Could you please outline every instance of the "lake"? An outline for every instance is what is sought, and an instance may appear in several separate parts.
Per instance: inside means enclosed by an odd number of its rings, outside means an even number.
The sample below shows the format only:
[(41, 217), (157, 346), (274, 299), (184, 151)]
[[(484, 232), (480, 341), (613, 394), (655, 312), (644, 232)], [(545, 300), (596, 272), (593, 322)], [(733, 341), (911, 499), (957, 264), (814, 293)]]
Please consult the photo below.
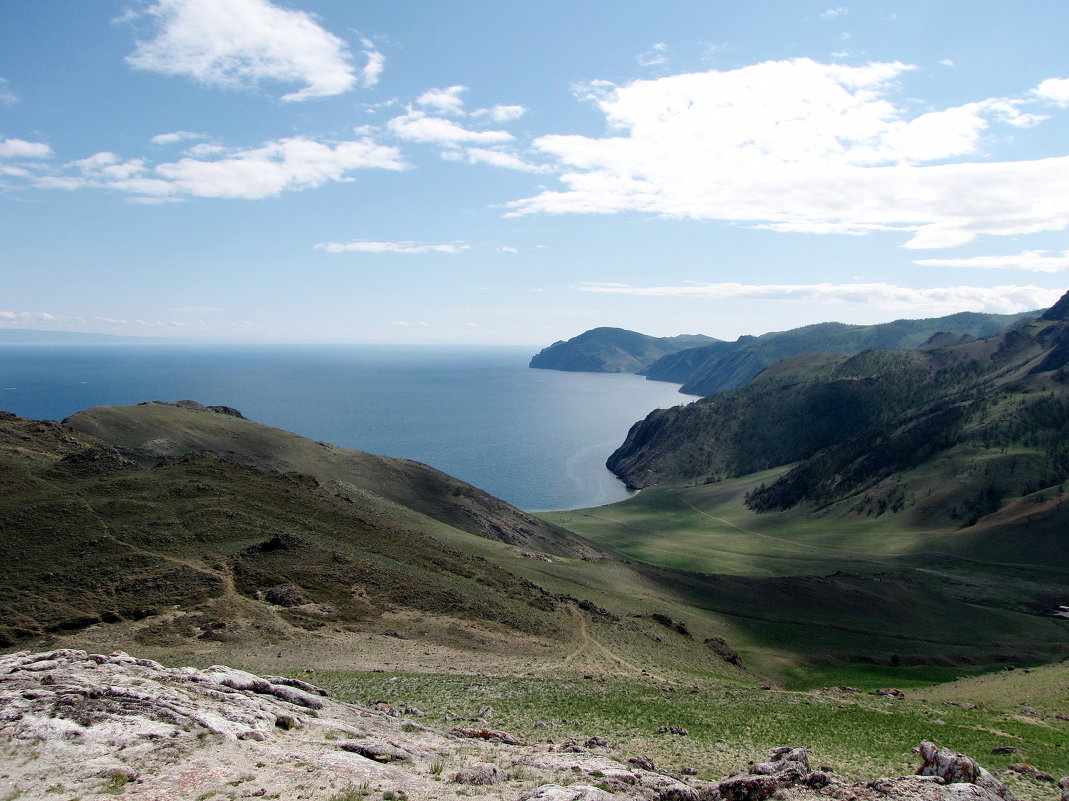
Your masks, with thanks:
[(622, 442), (631, 424), (654, 410), (694, 400), (677, 392), (678, 386), (631, 375), (564, 372), (528, 369), (531, 348), (432, 346), (334, 346), (60, 345), (0, 347), (0, 409), (31, 418), (61, 419), (90, 406), (134, 404), (149, 400), (189, 400), (237, 408), (250, 419), (340, 446), (423, 462), (460, 478), (526, 510), (566, 509), (611, 503), (628, 497), (626, 489), (604, 466), (605, 459)]

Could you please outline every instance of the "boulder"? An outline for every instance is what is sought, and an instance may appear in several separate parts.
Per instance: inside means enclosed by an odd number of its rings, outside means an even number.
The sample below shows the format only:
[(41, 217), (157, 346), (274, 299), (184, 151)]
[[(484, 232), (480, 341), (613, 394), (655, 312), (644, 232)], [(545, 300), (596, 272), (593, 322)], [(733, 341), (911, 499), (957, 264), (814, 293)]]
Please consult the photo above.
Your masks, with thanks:
[(782, 787), (777, 777), (773, 775), (745, 775), (739, 777), (731, 778), (719, 783), (718, 788), (720, 797), (726, 801), (761, 801), (770, 797)]
[(1042, 781), (1055, 782), (1055, 778), (1051, 774), (1047, 773), (1032, 765), (1027, 763), (1010, 763), (1006, 769), (1023, 775), (1027, 775)]
[(490, 763), (474, 763), (457, 772), (453, 779), (453, 783), (481, 786), (497, 784), (505, 780), (506, 776), (505, 772), (498, 766)]
[(952, 788), (952, 792), (993, 801), (1014, 801), (1015, 797), (1008, 789), (985, 769), (968, 756), (948, 749), (939, 749), (931, 742), (923, 741), (919, 749), (923, 762), (916, 775), (922, 777), (930, 776), (940, 778), (948, 785), (972, 785), (979, 789), (975, 791), (968, 788)]

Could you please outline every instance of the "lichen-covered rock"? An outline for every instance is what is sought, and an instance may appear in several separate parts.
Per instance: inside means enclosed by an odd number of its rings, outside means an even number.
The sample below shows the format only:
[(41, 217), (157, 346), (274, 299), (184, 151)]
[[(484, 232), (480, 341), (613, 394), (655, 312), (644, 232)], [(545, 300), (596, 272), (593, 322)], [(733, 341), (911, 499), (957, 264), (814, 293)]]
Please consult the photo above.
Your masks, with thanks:
[(745, 775), (739, 777), (731, 778), (719, 783), (718, 788), (720, 796), (725, 801), (761, 801), (772, 796), (781, 786), (777, 777), (770, 775)]
[(1038, 780), (1050, 782), (1055, 782), (1055, 778), (1051, 775), (1028, 763), (1012, 763), (1007, 765), (1007, 770), (1032, 777)]
[(504, 771), (496, 765), (489, 763), (474, 763), (458, 771), (453, 778), (453, 783), (481, 786), (497, 784), (505, 780), (506, 776)]
[(525, 760), (524, 764), (537, 769), (554, 772), (565, 772), (597, 778), (597, 783), (615, 792), (638, 793), (657, 801), (696, 801), (697, 793), (693, 788), (673, 776), (638, 766), (635, 762), (626, 765), (603, 755), (588, 753), (577, 754), (555, 752), (535, 755)]
[[(917, 776), (933, 776), (941, 778), (947, 785), (963, 784), (972, 785), (979, 788), (990, 798), (1011, 801), (1015, 798), (1007, 788), (971, 758), (963, 754), (947, 749), (939, 749), (931, 742), (923, 741), (919, 750), (924, 763), (917, 771)], [(965, 788), (953, 788), (953, 792), (970, 794), (974, 792)]]
[[(0, 797), (110, 799), (121, 784), (123, 797), (139, 801), (233, 795), (239, 786), (243, 797), (273, 797), (283, 801), (327, 801), (368, 782), (418, 801), (459, 796), (443, 795), (429, 768), (442, 755), (451, 753), (455, 739), (421, 727), (419, 731), (361, 705), (337, 703), (312, 684), (282, 677), (265, 677), (218, 665), (209, 669), (171, 668), (119, 652), (107, 655), (64, 649), (39, 654), (17, 653), (0, 657)], [(490, 744), (466, 744), (466, 749), (491, 750)]]
[(566, 787), (558, 785), (548, 784), (536, 788), (520, 796), (518, 801), (616, 801), (612, 795), (598, 788), (585, 785), (570, 785)]

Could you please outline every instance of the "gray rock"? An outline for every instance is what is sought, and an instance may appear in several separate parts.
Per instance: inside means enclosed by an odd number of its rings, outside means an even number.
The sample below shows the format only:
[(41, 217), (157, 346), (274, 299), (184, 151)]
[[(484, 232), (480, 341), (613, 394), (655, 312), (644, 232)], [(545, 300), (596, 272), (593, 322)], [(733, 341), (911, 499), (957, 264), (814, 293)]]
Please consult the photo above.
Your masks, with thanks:
[(534, 789), (520, 796), (518, 801), (615, 801), (614, 796), (598, 788), (585, 785), (572, 785), (565, 787), (559, 785), (547, 784)]
[(410, 760), (412, 755), (406, 750), (391, 742), (377, 739), (364, 740), (342, 743), (339, 747), (343, 750), (354, 753), (377, 762), (383, 763)]
[(1054, 777), (1050, 774), (1045, 772), (1030, 764), (1024, 763), (1012, 763), (1006, 766), (1008, 770), (1024, 775), (1030, 776), (1038, 780), (1052, 782), (1056, 781)]
[(725, 780), (719, 783), (718, 788), (720, 797), (726, 801), (761, 801), (772, 796), (781, 786), (776, 777), (771, 775), (748, 775)]
[(454, 783), (480, 786), (498, 784), (507, 778), (505, 772), (496, 765), (488, 763), (474, 763), (457, 772), (453, 779)]
[[(923, 762), (917, 772), (918, 776), (932, 776), (940, 778), (948, 785), (967, 784), (980, 788), (988, 798), (1012, 801), (1015, 797), (1005, 786), (968, 756), (948, 749), (939, 749), (931, 742), (923, 741), (919, 749)], [(976, 795), (973, 791), (965, 788), (957, 788), (953, 791), (960, 794)]]

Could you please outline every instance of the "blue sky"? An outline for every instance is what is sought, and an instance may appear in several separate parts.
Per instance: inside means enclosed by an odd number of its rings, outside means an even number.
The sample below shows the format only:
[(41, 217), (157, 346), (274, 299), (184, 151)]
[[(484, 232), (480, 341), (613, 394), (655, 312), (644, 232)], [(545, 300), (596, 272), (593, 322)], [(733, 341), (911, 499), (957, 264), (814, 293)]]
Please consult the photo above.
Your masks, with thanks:
[(231, 341), (546, 344), (604, 324), (656, 334), (702, 333), (727, 339), (827, 320), (865, 323), (966, 311), (1014, 312), (1050, 305), (1069, 285), (1069, 5), (1062, 0), (1030, 0), (1013, 8), (986, 0), (843, 3), (755, 0), (569, 2), (382, 0), (39, 0), (0, 5), (0, 326)]

